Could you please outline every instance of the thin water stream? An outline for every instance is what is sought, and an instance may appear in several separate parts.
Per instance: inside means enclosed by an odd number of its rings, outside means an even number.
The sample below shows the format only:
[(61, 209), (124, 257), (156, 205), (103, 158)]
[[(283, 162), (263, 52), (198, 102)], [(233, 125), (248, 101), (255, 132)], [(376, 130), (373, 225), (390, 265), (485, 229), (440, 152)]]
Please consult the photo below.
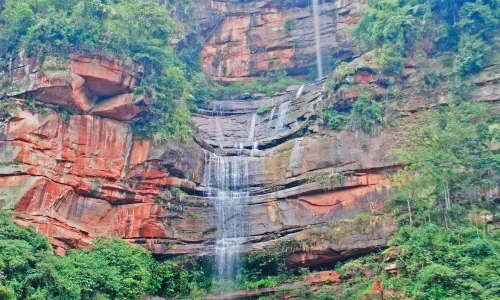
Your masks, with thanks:
[(320, 15), (319, 0), (313, 0), (313, 10), (314, 28), (315, 34), (316, 52), (318, 79), (324, 78), (323, 77), (323, 68), (321, 52), (320, 28)]

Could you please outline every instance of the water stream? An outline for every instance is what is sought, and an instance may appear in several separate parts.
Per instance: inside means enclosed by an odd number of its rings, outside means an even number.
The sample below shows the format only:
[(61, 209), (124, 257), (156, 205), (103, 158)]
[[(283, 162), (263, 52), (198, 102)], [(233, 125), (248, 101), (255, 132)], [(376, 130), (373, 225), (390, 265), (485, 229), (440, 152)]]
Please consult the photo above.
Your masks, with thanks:
[(212, 200), (215, 206), (216, 214), (216, 223), (218, 230), (218, 237), (215, 244), (215, 257), (216, 275), (219, 280), (234, 280), (239, 266), (240, 254), (242, 250), (244, 238), (248, 235), (249, 229), (249, 224), (245, 210), (246, 205), (249, 200), (249, 157), (235, 156), (231, 157), (219, 156), (212, 153), (207, 153), (206, 158), (204, 179), (207, 192), (207, 197)]
[(222, 106), (222, 104), (218, 104), (217, 102), (213, 102), (212, 114), (217, 117), (214, 118), (216, 133), (216, 141), (220, 143), (219, 144), (221, 149), (223, 148), (222, 144), (224, 141), (223, 129), (222, 128), (219, 117), (224, 115), (224, 110)]
[(289, 114), (291, 101), (288, 101), (281, 104), (280, 105), (278, 109), (278, 117), (276, 123), (275, 131), (278, 131), (284, 128), (286, 122)]
[(269, 130), (272, 126), (273, 121), (275, 114), (276, 106), (272, 108), (269, 119), (268, 124), (268, 128)]
[(315, 34), (316, 52), (318, 79), (324, 78), (323, 77), (323, 68), (321, 52), (320, 33), (320, 11), (318, 1), (320, 0), (313, 0), (313, 10), (314, 28)]
[(251, 121), (250, 129), (248, 139), (249, 142), (253, 141), (255, 136), (255, 128), (256, 124), (257, 114), (255, 114), (257, 113), (253, 114)]

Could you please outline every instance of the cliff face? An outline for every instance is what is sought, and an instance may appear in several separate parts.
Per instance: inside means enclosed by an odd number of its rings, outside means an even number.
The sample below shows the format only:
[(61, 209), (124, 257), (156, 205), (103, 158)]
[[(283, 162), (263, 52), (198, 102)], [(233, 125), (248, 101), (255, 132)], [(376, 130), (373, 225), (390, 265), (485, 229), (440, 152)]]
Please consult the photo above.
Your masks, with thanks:
[[(311, 68), (315, 68), (316, 54), (316, 49), (311, 1), (304, 0), (256, 1), (211, 1), (201, 1), (198, 12), (198, 17), (205, 45), (202, 54), (202, 60), (204, 71), (217, 81), (228, 82), (251, 80), (270, 70), (285, 66), (290, 76), (299, 76), (308, 74)], [(353, 12), (362, 4), (360, 0), (326, 0), (319, 3), (320, 14), (319, 18), (321, 47), (322, 55), (325, 59), (325, 68), (335, 60), (348, 60), (357, 55), (357, 50), (349, 41), (348, 26), (357, 22), (358, 18)]]
[[(358, 58), (355, 50), (347, 41), (346, 25), (357, 21), (351, 11), (358, 6), (358, 1), (326, 1), (321, 5), (323, 53), (339, 59), (354, 59), (338, 75), (335, 84), (319, 82), (303, 86), (293, 86), (271, 97), (252, 95), (252, 100), (214, 101), (192, 116), (196, 131), (193, 141), (183, 144), (172, 141), (160, 143), (135, 138), (129, 123), (144, 117), (151, 100), (133, 93), (141, 78), (141, 66), (100, 54), (88, 55), (73, 54), (67, 59), (48, 57), (41, 63), (38, 58), (21, 57), (10, 63), (9, 70), (1, 74), (0, 105), (10, 101), (17, 108), (0, 114), (0, 206), (18, 211), (17, 222), (32, 226), (47, 236), (62, 255), (67, 248), (88, 246), (97, 235), (117, 236), (141, 245), (158, 255), (184, 254), (213, 255), (217, 231), (215, 202), (208, 196), (207, 170), (213, 157), (244, 157), (248, 164), (248, 183), (250, 196), (246, 209), (250, 231), (244, 243), (248, 252), (289, 241), (303, 245), (288, 256), (290, 265), (316, 265), (384, 247), (395, 226), (394, 218), (385, 210), (385, 203), (395, 191), (395, 184), (388, 179), (400, 166), (394, 154), (397, 131), (370, 134), (326, 131), (317, 123), (322, 106), (327, 100), (342, 105), (354, 102), (362, 89), (369, 85), (382, 97), (389, 92), (384, 88), (386, 79), (371, 65), (369, 54)], [(291, 74), (300, 75), (314, 63), (314, 46), (312, 18), (306, 1), (280, 1), (224, 2), (216, 1), (202, 2), (199, 20), (205, 40), (203, 63), (206, 72), (215, 79), (228, 82), (251, 79), (279, 65), (270, 63), (275, 60), (286, 66)], [(397, 117), (418, 117), (419, 110), (428, 107), (427, 96), (419, 92), (414, 62), (408, 61), (401, 77), (395, 79), (401, 92), (411, 99), (407, 107), (400, 107)], [(475, 81), (477, 88), (474, 101), (499, 101), (498, 65), (494, 64), (482, 71)], [(448, 102), (446, 92), (438, 90), (434, 97), (444, 103)], [(56, 113), (45, 108), (65, 109), (73, 114)], [(179, 186), (184, 193), (179, 196), (170, 191)], [(346, 76), (351, 78), (347, 89), (341, 87)], [(257, 114), (257, 109), (268, 106), (268, 112)]]
[[(9, 97), (1, 101), (15, 101), (17, 107), (2, 119), (0, 139), (0, 201), (3, 207), (20, 211), (17, 219), (20, 224), (31, 225), (50, 238), (61, 254), (68, 248), (88, 246), (97, 235), (118, 236), (142, 245), (159, 255), (190, 253), (194, 255), (212, 255), (217, 232), (215, 206), (211, 199), (206, 197), (206, 169), (213, 152), (222, 157), (239, 154), (247, 157), (250, 198), (247, 209), (250, 232), (246, 242), (247, 252), (290, 240), (307, 244), (307, 249), (299, 249), (289, 257), (289, 264), (314, 265), (382, 247), (395, 226), (393, 218), (384, 211), (384, 202), (393, 192), (393, 184), (386, 178), (398, 164), (392, 152), (393, 139), (390, 135), (374, 137), (317, 130), (314, 119), (318, 107), (327, 97), (322, 82), (302, 87), (290, 87), (288, 92), (250, 101), (229, 101), (212, 104), (192, 117), (198, 132), (193, 141), (186, 144), (174, 142), (158, 143), (134, 138), (129, 121), (142, 116), (141, 111), (150, 103), (145, 99), (137, 100), (133, 92), (135, 82), (140, 81), (140, 68), (101, 55), (89, 56), (76, 55), (63, 62), (59, 62), (57, 72), (50, 71), (47, 64), (54, 60), (48, 57), (42, 65), (35, 59), (19, 59), (9, 73), (2, 74), (10, 83)], [(40, 108), (58, 106), (78, 112), (67, 117)], [(345, 233), (319, 240), (315, 238), (329, 231), (328, 226), (332, 226)], [(368, 212), (371, 216), (369, 225), (347, 220)], [(262, 115), (255, 114), (258, 107), (274, 104), (275, 109)], [(168, 192), (171, 187), (180, 187), (186, 194), (175, 198)], [(251, 150), (257, 144), (261, 150)]]
[[(1, 122), (0, 147), (0, 203), (5, 207), (25, 213), (17, 218), (21, 224), (30, 224), (51, 238), (52, 243), (63, 253), (66, 248), (90, 245), (92, 239), (98, 235), (111, 235), (123, 237), (168, 237), (163, 220), (168, 214), (152, 200), (167, 187), (181, 184), (196, 184), (174, 177), (171, 173), (192, 178), (195, 182), (201, 180), (203, 165), (201, 148), (193, 142), (181, 146), (175, 142), (151, 148), (150, 142), (134, 140), (130, 126), (125, 120), (135, 119), (149, 102), (131, 95), (138, 76), (129, 72), (123, 62), (100, 56), (91, 57), (79, 56), (70, 59), (59, 67), (58, 72), (47, 71), (35, 61), (22, 60), (4, 77), (11, 80), (11, 89), (8, 94), (17, 98), (6, 98), (2, 101), (16, 101), (17, 109)], [(30, 112), (24, 99), (29, 97), (39, 105), (67, 107), (80, 112), (63, 120), (62, 115), (51, 112)]]
[[(217, 232), (215, 203), (207, 196), (207, 169), (214, 154), (220, 157), (243, 156), (248, 162), (248, 183), (251, 196), (246, 209), (251, 230), (245, 241), (247, 252), (290, 241), (303, 245), (288, 255), (289, 265), (318, 265), (384, 247), (395, 226), (394, 218), (385, 210), (385, 203), (395, 191), (395, 185), (388, 178), (400, 166), (393, 152), (397, 132), (381, 132), (371, 135), (323, 130), (317, 123), (321, 106), (328, 100), (341, 104), (353, 101), (366, 84), (379, 91), (381, 98), (386, 92), (383, 83), (386, 79), (371, 66), (369, 56), (357, 57), (341, 74), (356, 79), (349, 89), (335, 94), (336, 87), (320, 82), (301, 87), (296, 86), (270, 97), (253, 95), (254, 100), (213, 102), (192, 117), (197, 131), (193, 141), (183, 144), (171, 141), (163, 143), (134, 139), (129, 121), (143, 117), (142, 111), (151, 101), (133, 94), (134, 86), (140, 79), (141, 67), (101, 55), (74, 55), (64, 61), (48, 58), (42, 63), (35, 59), (18, 59), (3, 77), (3, 92), (9, 95), (0, 101), (15, 101), (16, 109), (6, 114), (0, 121), (0, 203), (3, 208), (18, 210), (17, 222), (24, 225), (32, 225), (40, 232), (48, 236), (62, 255), (67, 248), (88, 246), (97, 235), (110, 235), (120, 237), (141, 245), (158, 255), (184, 254), (213, 255)], [(424, 95), (419, 93), (413, 64), (409, 61), (399, 81), (406, 83), (398, 88), (412, 99), (408, 107), (401, 107), (397, 117), (418, 117), (418, 111), (426, 107)], [(498, 65), (491, 65), (479, 74), (475, 82), (478, 87), (474, 100), (498, 102)], [(48, 107), (63, 107), (78, 112), (68, 117), (41, 109)], [(186, 194), (175, 198), (169, 190), (179, 186)], [(261, 115), (256, 113), (259, 107), (274, 107)], [(446, 92), (436, 96), (444, 104), (447, 100)], [(325, 92), (326, 84), (330, 93)]]

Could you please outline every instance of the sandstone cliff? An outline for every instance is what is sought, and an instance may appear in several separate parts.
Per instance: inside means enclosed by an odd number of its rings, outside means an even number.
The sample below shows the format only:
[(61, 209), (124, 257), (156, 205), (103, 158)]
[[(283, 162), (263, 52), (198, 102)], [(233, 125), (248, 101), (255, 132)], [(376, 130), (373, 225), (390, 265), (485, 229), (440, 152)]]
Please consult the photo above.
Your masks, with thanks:
[[(173, 141), (160, 143), (150, 140), (139, 140), (133, 136), (130, 123), (143, 117), (152, 100), (134, 93), (135, 86), (140, 82), (142, 70), (139, 65), (104, 55), (73, 54), (68, 59), (48, 57), (42, 62), (36, 57), (18, 57), (2, 75), (1, 102), (13, 101), (15, 110), (1, 114), (0, 127), (0, 205), (19, 211), (18, 223), (32, 225), (50, 238), (61, 254), (68, 248), (88, 246), (97, 235), (117, 236), (141, 245), (160, 256), (177, 254), (212, 255), (217, 234), (214, 203), (207, 197), (206, 170), (212, 154), (222, 157), (247, 156), (250, 199), (247, 209), (250, 233), (245, 241), (247, 252), (294, 240), (304, 246), (288, 256), (288, 263), (294, 265), (316, 265), (384, 247), (396, 224), (385, 208), (385, 203), (395, 191), (395, 184), (388, 179), (400, 165), (393, 153), (398, 132), (385, 131), (372, 135), (324, 130), (318, 123), (322, 105), (327, 102), (348, 105), (355, 101), (363, 87), (370, 86), (382, 97), (388, 94), (385, 77), (371, 64), (369, 54), (358, 58), (356, 49), (348, 42), (346, 25), (357, 21), (353, 10), (360, 4), (354, 1), (326, 1), (321, 5), (323, 54), (351, 62), (332, 76), (337, 80), (292, 87), (271, 97), (256, 95), (249, 101), (214, 101), (192, 116), (197, 132), (193, 140), (183, 145)], [(203, 67), (212, 78), (226, 82), (251, 79), (279, 65), (285, 65), (291, 75), (303, 75), (314, 63), (314, 46), (311, 15), (306, 1), (278, 1), (228, 2), (217, 1), (202, 2), (199, 19), (205, 39)], [(440, 103), (429, 103), (425, 94), (419, 92), (416, 65), (409, 59), (401, 76), (394, 79), (399, 89), (412, 100), (391, 118), (418, 117), (419, 111), (449, 101), (445, 90), (436, 91)], [(475, 82), (478, 87), (474, 97), (476, 101), (499, 102), (498, 64), (492, 64), (480, 73)], [(43, 108), (62, 108), (73, 113), (68, 117)], [(370, 215), (367, 222), (357, 222), (357, 215)], [(184, 192), (174, 196), (170, 189), (178, 187)], [(257, 109), (268, 106), (271, 110), (257, 115)]]
[[(58, 77), (53, 77), (44, 65), (56, 59), (48, 59), (41, 65), (34, 59), (21, 59), (6, 77), (14, 88), (3, 101), (16, 101), (16, 108), (2, 120), (0, 149), (0, 197), (3, 207), (21, 212), (17, 219), (20, 224), (31, 225), (49, 237), (62, 254), (66, 248), (89, 246), (93, 238), (99, 235), (118, 236), (142, 245), (159, 255), (188, 253), (196, 255), (211, 255), (216, 237), (215, 213), (213, 204), (205, 195), (204, 173), (211, 151), (225, 157), (241, 150), (248, 158), (251, 195), (248, 211), (251, 233), (247, 238), (247, 252), (288, 240), (303, 241), (309, 248), (299, 249), (289, 259), (290, 264), (316, 264), (383, 247), (394, 226), (394, 220), (384, 212), (383, 202), (392, 192), (392, 183), (386, 178), (398, 164), (392, 152), (393, 141), (390, 136), (371, 137), (314, 130), (316, 108), (328, 95), (323, 92), (323, 82), (303, 87), (301, 96), (297, 97), (298, 87), (291, 87), (287, 93), (252, 101), (229, 101), (213, 104), (192, 118), (199, 132), (191, 143), (183, 144), (175, 142), (159, 143), (134, 138), (128, 121), (138, 118), (148, 101), (135, 101), (134, 82), (140, 81), (140, 68), (103, 56), (86, 57), (79, 55), (59, 63)], [(267, 104), (290, 108), (281, 114), (256, 116), (255, 110)], [(55, 105), (70, 108), (77, 111), (66, 120), (59, 114), (41, 109)], [(338, 226), (346, 234), (321, 239), (324, 243), (310, 237), (321, 236), (328, 226)], [(342, 221), (364, 213), (372, 214), (370, 226)], [(170, 187), (180, 187), (186, 194), (181, 197), (173, 197), (169, 191)], [(222, 127), (223, 141), (218, 140), (220, 133), (214, 131), (214, 121)], [(250, 142), (247, 136), (254, 118), (254, 135)], [(219, 111), (223, 105), (223, 116), (212, 113)], [(257, 142), (261, 150), (252, 149)]]
[[(40, 232), (48, 235), (61, 254), (70, 247), (88, 246), (94, 237), (101, 235), (118, 236), (144, 246), (158, 255), (183, 254), (212, 255), (217, 233), (214, 204), (205, 196), (207, 187), (204, 179), (211, 152), (225, 158), (239, 154), (248, 157), (250, 197), (247, 210), (251, 231), (246, 241), (248, 252), (288, 241), (295, 241), (303, 245), (287, 257), (290, 265), (316, 265), (384, 247), (395, 226), (394, 218), (386, 212), (384, 202), (394, 193), (394, 184), (387, 178), (400, 166), (394, 154), (394, 145), (397, 132), (381, 132), (372, 136), (360, 133), (334, 132), (322, 130), (317, 121), (322, 103), (327, 100), (342, 103), (356, 98), (356, 84), (350, 92), (325, 92), (325, 82), (320, 82), (301, 87), (290, 87), (287, 92), (248, 101), (216, 101), (192, 117), (198, 132), (193, 141), (183, 144), (171, 141), (164, 143), (134, 139), (128, 120), (142, 116), (130, 111), (141, 111), (147, 103), (122, 101), (118, 99), (133, 97), (134, 80), (140, 80), (140, 70), (131, 71), (121, 62), (105, 56), (79, 57), (64, 62), (61, 78), (77, 78), (78, 85), (74, 85), (75, 80), (43, 81), (48, 76), (36, 60), (20, 60), (20, 65), (6, 75), (16, 88), (8, 92), (11, 97), (1, 101), (16, 101), (16, 109), (5, 116), (0, 125), (0, 201), (3, 207), (19, 210), (18, 223), (33, 226)], [(349, 76), (356, 78), (358, 89), (367, 84), (379, 89), (384, 96), (383, 79), (369, 63), (369, 57), (361, 57), (348, 65)], [(402, 91), (414, 99), (407, 108), (401, 108), (399, 117), (410, 116), (429, 106), (411, 83), (413, 65), (409, 63), (401, 79), (408, 82)], [(499, 78), (491, 72), (498, 66), (492, 65), (477, 77), (477, 101), (497, 101), (498, 95), (494, 92)], [(41, 109), (55, 104), (80, 110), (68, 119)], [(115, 108), (111, 114), (102, 114), (96, 109), (110, 103)], [(168, 190), (173, 187), (180, 187), (186, 194), (174, 198)], [(256, 114), (257, 109), (269, 105), (275, 108), (260, 115)], [(358, 222), (355, 216), (370, 215), (368, 221)], [(107, 91), (93, 87), (96, 81), (99, 87), (114, 86)], [(30, 106), (34, 98), (36, 109)], [(88, 103), (85, 108), (78, 103)]]
[[(311, 2), (302, 0), (262, 1), (210, 1), (201, 1), (197, 18), (201, 28), (204, 41), (204, 48), (202, 52), (202, 60), (204, 71), (217, 81), (226, 82), (242, 81), (255, 79), (267, 71), (281, 67), (285, 67), (290, 75), (295, 76), (307, 75), (315, 66), (316, 57), (314, 27)], [(320, 3), (320, 33), (322, 55), (326, 58), (327, 64), (331, 64), (335, 60), (350, 60), (359, 53), (349, 40), (348, 26), (357, 22), (358, 18), (354, 11), (362, 5), (360, 0), (327, 0)]]

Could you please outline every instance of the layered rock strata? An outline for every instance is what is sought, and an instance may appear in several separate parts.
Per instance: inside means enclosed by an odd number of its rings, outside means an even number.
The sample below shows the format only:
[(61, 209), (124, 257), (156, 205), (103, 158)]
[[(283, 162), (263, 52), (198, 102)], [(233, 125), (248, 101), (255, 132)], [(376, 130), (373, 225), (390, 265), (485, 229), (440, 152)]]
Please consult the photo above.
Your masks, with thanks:
[[(204, 47), (202, 53), (202, 60), (205, 72), (215, 80), (223, 82), (235, 82), (255, 79), (267, 71), (279, 68), (285, 68), (291, 76), (300, 76), (308, 74), (311, 68), (315, 68), (316, 53), (312, 5), (310, 1), (294, 0), (273, 1), (269, 0), (255, 1), (201, 1), (197, 15), (204, 41)], [(359, 53), (349, 41), (348, 26), (356, 23), (359, 18), (355, 12), (363, 3), (358, 0), (326, 0), (320, 2), (320, 35), (322, 55), (329, 64), (336, 60), (349, 60)]]
[[(106, 235), (122, 237), (147, 248), (159, 255), (189, 254), (198, 255), (212, 255), (217, 234), (214, 205), (205, 195), (204, 176), (208, 153), (214, 152), (222, 156), (232, 156), (240, 152), (249, 159), (250, 202), (247, 209), (251, 231), (245, 242), (247, 252), (288, 241), (300, 242), (309, 247), (290, 253), (289, 264), (315, 265), (383, 247), (394, 226), (394, 220), (383, 210), (383, 203), (394, 191), (393, 184), (386, 178), (398, 164), (393, 154), (393, 140), (391, 136), (374, 136), (319, 131), (314, 121), (318, 105), (327, 98), (322, 82), (303, 87), (291, 87), (288, 92), (271, 97), (243, 102), (231, 101), (213, 104), (193, 117), (198, 132), (192, 142), (181, 144), (172, 141), (160, 144), (146, 140), (136, 140), (127, 121), (128, 109), (112, 109), (107, 103), (117, 98), (128, 99), (133, 86), (117, 92), (122, 84), (110, 75), (110, 80), (102, 86), (118, 86), (107, 93), (92, 87), (93, 79), (81, 86), (100, 99), (88, 110), (64, 120), (59, 114), (30, 111), (26, 98), (51, 91), (51, 87), (32, 86), (9, 95), (17, 98), (18, 110), (2, 121), (0, 140), (0, 201), (3, 207), (19, 211), (18, 222), (24, 225), (32, 225), (40, 232), (49, 236), (61, 253), (71, 247), (89, 246), (95, 236)], [(324, 226), (338, 226), (349, 231), (339, 239), (330, 238), (330, 244), (317, 244), (308, 238), (328, 229)], [(374, 224), (370, 230), (348, 220), (360, 214), (370, 214)], [(109, 61), (81, 57), (81, 61), (94, 61), (96, 70), (109, 66)], [(254, 118), (259, 107), (273, 104), (275, 110)], [(68, 68), (89, 78), (98, 71)], [(114, 116), (93, 114), (98, 110), (116, 112)], [(27, 77), (12, 77), (19, 88)], [(184, 193), (173, 197), (172, 187), (180, 187)], [(220, 122), (221, 132), (214, 132), (214, 122)], [(38, 105), (53, 105), (37, 97)], [(225, 106), (223, 114), (212, 113), (216, 111)], [(49, 96), (57, 101), (59, 93)], [(286, 102), (287, 109), (279, 109)], [(217, 140), (222, 133), (224, 141)], [(250, 139), (249, 130), (255, 131)], [(1, 101), (13, 101), (6, 97)]]

